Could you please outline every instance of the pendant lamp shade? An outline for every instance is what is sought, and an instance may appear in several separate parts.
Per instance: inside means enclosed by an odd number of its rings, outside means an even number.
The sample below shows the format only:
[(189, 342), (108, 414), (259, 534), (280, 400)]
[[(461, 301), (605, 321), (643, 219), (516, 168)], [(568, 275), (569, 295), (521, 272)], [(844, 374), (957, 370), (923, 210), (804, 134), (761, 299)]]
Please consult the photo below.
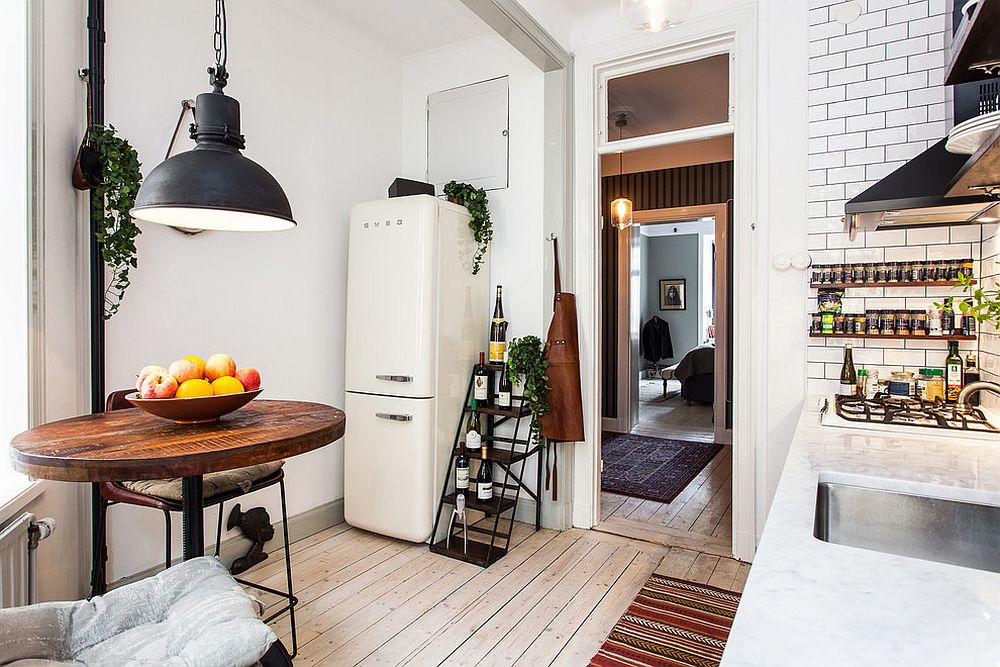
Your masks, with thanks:
[(625, 197), (620, 197), (611, 202), (611, 216), (612, 222), (619, 230), (623, 230), (629, 227), (633, 224), (633, 204), (631, 200)]
[(632, 29), (645, 32), (659, 32), (665, 29), (676, 26), (686, 19), (692, 7), (693, 0), (620, 0), (620, 15)]
[(131, 215), (138, 220), (194, 230), (249, 231), (273, 231), (289, 229), (296, 225), (287, 197), (276, 179), (264, 168), (240, 153), (246, 142), (240, 132), (240, 108), (237, 100), (219, 91), (198, 95), (191, 136), (196, 142), (195, 148), (169, 158), (155, 168), (144, 180), (137, 195)]

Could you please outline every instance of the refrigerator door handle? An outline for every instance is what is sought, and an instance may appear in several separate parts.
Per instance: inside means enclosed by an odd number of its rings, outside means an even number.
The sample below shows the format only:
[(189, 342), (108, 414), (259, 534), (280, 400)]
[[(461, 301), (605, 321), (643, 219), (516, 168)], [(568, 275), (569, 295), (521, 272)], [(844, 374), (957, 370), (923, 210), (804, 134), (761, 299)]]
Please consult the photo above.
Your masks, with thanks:
[(380, 380), (396, 382), (404, 383), (413, 382), (413, 376), (403, 375), (375, 375), (376, 379)]
[(394, 421), (405, 422), (413, 421), (413, 414), (388, 413), (378, 412), (374, 414), (378, 418)]

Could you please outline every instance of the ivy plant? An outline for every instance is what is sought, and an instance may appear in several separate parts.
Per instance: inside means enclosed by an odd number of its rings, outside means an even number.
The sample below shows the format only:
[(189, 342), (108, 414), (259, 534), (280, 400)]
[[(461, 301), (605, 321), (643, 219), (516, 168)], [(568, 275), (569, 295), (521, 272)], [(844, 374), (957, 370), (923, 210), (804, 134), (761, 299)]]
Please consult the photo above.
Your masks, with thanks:
[(91, 144), (98, 152), (101, 162), (101, 183), (92, 192), (91, 200), (92, 214), (97, 226), (95, 236), (100, 247), (103, 260), (111, 276), (104, 294), (104, 319), (109, 319), (118, 311), (125, 292), (130, 284), (130, 270), (137, 267), (135, 239), (141, 232), (129, 213), (133, 206), (142, 178), (137, 153), (127, 140), (119, 136), (113, 126), (94, 126), (91, 132)]
[(489, 209), (488, 197), (484, 188), (477, 188), (469, 184), (451, 181), (444, 186), (444, 192), (450, 202), (465, 206), (469, 210), (471, 217), (469, 226), (473, 233), (478, 246), (473, 262), (473, 275), (478, 274), (484, 260), (493, 236), (493, 229)]
[(523, 395), (533, 416), (531, 427), (532, 440), (537, 444), (544, 444), (544, 440), (540, 418), (551, 411), (547, 396), (548, 386), (547, 366), (544, 345), (537, 336), (530, 335), (512, 340), (508, 348), (508, 370), (513, 383), (523, 387)]

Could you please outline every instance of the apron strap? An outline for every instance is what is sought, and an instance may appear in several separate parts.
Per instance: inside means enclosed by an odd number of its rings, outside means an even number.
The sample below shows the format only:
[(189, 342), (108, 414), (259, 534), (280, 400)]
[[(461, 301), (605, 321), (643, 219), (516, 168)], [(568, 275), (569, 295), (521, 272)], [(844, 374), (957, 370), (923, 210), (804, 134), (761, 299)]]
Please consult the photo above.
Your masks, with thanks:
[(554, 263), (554, 300), (553, 309), (555, 309), (555, 305), (559, 298), (561, 291), (561, 273), (559, 264), (558, 239), (553, 239)]

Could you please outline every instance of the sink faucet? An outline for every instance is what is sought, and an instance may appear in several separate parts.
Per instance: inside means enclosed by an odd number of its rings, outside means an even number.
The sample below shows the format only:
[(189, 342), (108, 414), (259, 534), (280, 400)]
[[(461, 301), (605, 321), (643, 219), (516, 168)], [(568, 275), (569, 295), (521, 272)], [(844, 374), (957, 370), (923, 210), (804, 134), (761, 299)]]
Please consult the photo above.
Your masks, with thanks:
[(975, 381), (963, 387), (957, 399), (956, 410), (962, 414), (967, 414), (971, 412), (972, 408), (970, 402), (972, 396), (977, 393), (983, 391), (988, 391), (1000, 397), (1000, 384), (986, 381)]

